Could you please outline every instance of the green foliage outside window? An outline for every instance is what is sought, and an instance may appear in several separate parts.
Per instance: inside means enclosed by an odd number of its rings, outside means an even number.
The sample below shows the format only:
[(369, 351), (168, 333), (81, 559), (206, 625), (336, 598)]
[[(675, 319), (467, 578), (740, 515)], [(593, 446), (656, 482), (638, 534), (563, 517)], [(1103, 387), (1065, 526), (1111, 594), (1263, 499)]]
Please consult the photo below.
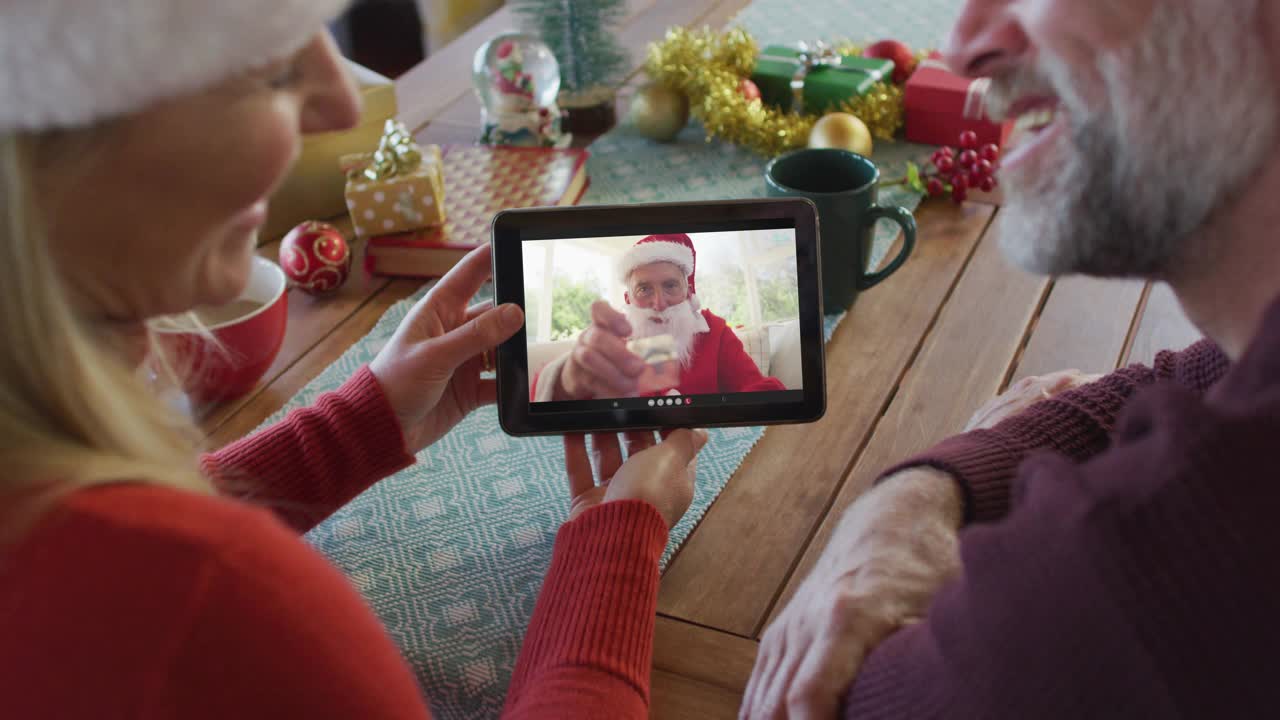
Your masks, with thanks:
[[(698, 291), (704, 308), (725, 319), (730, 326), (751, 326), (751, 319), (747, 287), (741, 266), (733, 265), (725, 268), (721, 273), (698, 279)], [(796, 269), (791, 267), (766, 273), (757, 277), (757, 290), (761, 305), (761, 320), (765, 323), (790, 321), (799, 315)]]
[(553, 292), (552, 307), (551, 340), (556, 341), (571, 338), (588, 327), (591, 322), (591, 305), (603, 297), (603, 293), (595, 282), (587, 281), (577, 281), (570, 283), (558, 283)]

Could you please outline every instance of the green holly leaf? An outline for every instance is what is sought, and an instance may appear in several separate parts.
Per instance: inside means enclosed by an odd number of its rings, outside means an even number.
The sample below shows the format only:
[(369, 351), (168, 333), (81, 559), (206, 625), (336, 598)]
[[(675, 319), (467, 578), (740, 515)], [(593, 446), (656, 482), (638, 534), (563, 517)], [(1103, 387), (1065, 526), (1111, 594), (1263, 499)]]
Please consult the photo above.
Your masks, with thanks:
[(907, 167), (907, 172), (906, 185), (921, 195), (926, 195), (928, 191), (921, 174), (920, 167), (913, 162), (908, 162)]

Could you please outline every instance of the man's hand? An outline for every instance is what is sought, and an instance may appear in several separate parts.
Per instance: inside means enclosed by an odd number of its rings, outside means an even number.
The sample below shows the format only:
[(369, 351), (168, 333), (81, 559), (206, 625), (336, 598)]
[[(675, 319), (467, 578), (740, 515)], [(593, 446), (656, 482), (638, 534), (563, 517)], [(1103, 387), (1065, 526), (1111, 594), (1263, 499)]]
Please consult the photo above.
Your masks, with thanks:
[(866, 655), (894, 630), (923, 616), (937, 590), (959, 571), (957, 532), (963, 518), (963, 499), (957, 483), (943, 472), (917, 467), (886, 479), (853, 504), (846, 512), (816, 566), (765, 633), (739, 716), (752, 719), (824, 719), (836, 717), (841, 696), (851, 685)]
[(989, 429), (1004, 420), (1022, 412), (1037, 402), (1061, 393), (1098, 380), (1102, 375), (1087, 375), (1077, 370), (1066, 370), (1045, 375), (1025, 378), (1016, 383), (1003, 393), (982, 406), (972, 417), (965, 429), (966, 432), (978, 429)]
[(709, 435), (704, 430), (676, 430), (655, 446), (654, 432), (630, 432), (626, 434), (627, 459), (624, 464), (618, 435), (611, 433), (593, 435), (589, 455), (584, 435), (566, 435), (564, 439), (566, 463), (572, 501), (569, 519), (573, 519), (592, 507), (608, 502), (631, 499), (641, 500), (652, 504), (664, 518), (670, 530), (685, 513), (693, 498), (696, 457), (707, 441)]
[(626, 339), (632, 335), (632, 328), (625, 316), (601, 299), (592, 305), (592, 325), (581, 334), (561, 372), (554, 394), (555, 400), (573, 400), (632, 396), (638, 393), (637, 379), (645, 369), (645, 362), (626, 348)]

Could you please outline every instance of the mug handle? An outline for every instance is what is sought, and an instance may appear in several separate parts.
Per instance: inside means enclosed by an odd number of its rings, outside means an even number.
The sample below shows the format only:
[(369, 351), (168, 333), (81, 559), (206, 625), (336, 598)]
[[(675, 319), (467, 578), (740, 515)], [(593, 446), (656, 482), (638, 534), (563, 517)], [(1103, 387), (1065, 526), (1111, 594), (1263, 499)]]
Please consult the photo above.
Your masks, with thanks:
[(863, 273), (859, 279), (858, 290), (867, 290), (883, 281), (900, 268), (913, 251), (916, 243), (917, 229), (916, 221), (911, 213), (902, 207), (889, 207), (877, 205), (869, 209), (865, 220), (873, 227), (878, 220), (885, 219), (892, 220), (901, 226), (904, 236), (903, 245), (898, 255), (883, 269), (875, 273), (869, 274)]

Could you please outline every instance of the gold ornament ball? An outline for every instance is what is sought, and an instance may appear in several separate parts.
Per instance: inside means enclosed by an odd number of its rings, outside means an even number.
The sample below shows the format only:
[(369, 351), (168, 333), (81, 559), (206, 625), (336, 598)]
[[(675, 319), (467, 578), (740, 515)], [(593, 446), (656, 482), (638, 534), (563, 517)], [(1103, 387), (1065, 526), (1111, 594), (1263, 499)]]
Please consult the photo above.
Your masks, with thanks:
[(639, 134), (659, 142), (671, 142), (687, 124), (689, 119), (689, 100), (684, 94), (663, 84), (655, 83), (641, 88), (633, 99), (629, 113), (629, 121)]
[(846, 113), (837, 112), (828, 114), (819, 119), (811, 131), (808, 142), (809, 148), (832, 148), (848, 150), (870, 158), (873, 151), (873, 138), (867, 126), (856, 116)]

